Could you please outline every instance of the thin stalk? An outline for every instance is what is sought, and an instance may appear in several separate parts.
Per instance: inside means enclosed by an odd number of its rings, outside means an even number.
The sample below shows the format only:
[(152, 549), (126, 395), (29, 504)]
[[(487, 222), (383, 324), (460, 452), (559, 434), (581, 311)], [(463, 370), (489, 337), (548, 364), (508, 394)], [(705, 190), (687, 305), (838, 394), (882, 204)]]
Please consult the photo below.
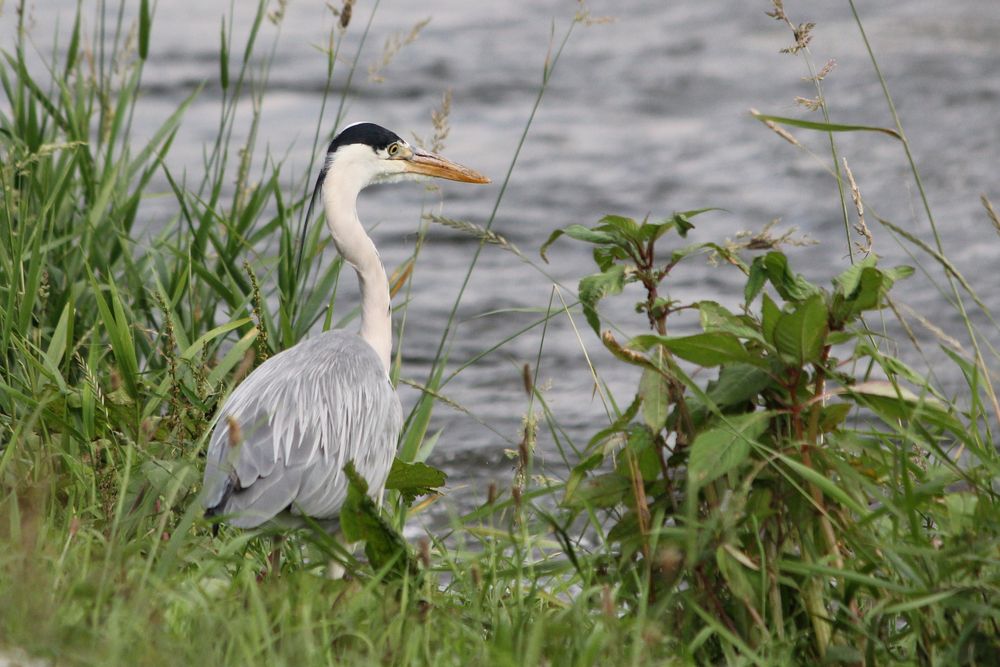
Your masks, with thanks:
[[(307, 201), (312, 195), (311, 189), (313, 182), (312, 176), (319, 147), (319, 137), (323, 123), (323, 118), (336, 63), (342, 41), (343, 33), (333, 48), (332, 54), (328, 56), (327, 77), (319, 116), (314, 134), (313, 147), (306, 174), (303, 202)], [(375, 16), (380, 4), (380, 0), (376, 0), (360, 38), (359, 43), (351, 62), (332, 127), (327, 136), (332, 138), (340, 125), (361, 52), (369, 36)], [(301, 267), (304, 248), (307, 242), (307, 232), (310, 221), (305, 218), (308, 211), (304, 203), (300, 229), (300, 246), (297, 254), (296, 273), (301, 274)], [(312, 272), (311, 265), (307, 267), (304, 275), (296, 275), (295, 284), (306, 285)], [(293, 307), (297, 299), (292, 299)]]
[[(543, 80), (518, 142), (491, 212), (484, 227), (488, 232), (492, 227), (528, 134), (545, 93), (553, 72), (578, 20), (574, 19), (567, 30), (555, 53), (547, 56), (543, 72)], [(444, 349), (454, 335), (454, 324), (458, 309), (479, 258), (486, 244), (484, 236), (475, 250), (449, 314), (446, 326), (438, 345), (432, 366), (428, 374), (429, 381), (436, 373), (438, 364), (442, 363)]]
[[(929, 200), (907, 138), (884, 76), (882, 73), (856, 8), (854, 0), (848, 0), (851, 11), (878, 79), (889, 110), (897, 130), (935, 242), (936, 249), (940, 255), (945, 256), (943, 245), (933, 212), (929, 204)], [(1000, 402), (989, 379), (990, 374), (981, 351), (975, 329), (971, 322), (963, 300), (952, 276), (947, 275), (947, 279), (952, 291), (955, 303), (958, 307), (974, 350), (976, 363), (984, 377), (984, 387), (991, 401), (997, 421), (1000, 424)]]

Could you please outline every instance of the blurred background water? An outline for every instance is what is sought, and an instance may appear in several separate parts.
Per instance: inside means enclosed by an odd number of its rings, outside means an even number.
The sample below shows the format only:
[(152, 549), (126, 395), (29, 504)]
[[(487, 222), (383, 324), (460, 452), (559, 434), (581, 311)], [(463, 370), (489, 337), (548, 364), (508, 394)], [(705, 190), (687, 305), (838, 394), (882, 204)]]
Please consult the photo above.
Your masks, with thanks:
[[(819, 158), (795, 149), (748, 115), (748, 110), (818, 119), (793, 101), (815, 95), (803, 59), (778, 52), (793, 41), (788, 28), (766, 16), (768, 1), (633, 0), (627, 3), (594, 0), (588, 5), (594, 16), (612, 16), (612, 23), (576, 27), (545, 94), (492, 227), (539, 263), (536, 251), (553, 229), (573, 223), (592, 224), (606, 213), (664, 218), (674, 211), (712, 206), (726, 209), (699, 217), (691, 241), (721, 240), (780, 218), (779, 230), (794, 227), (819, 243), (789, 250), (794, 269), (825, 285), (847, 265), (843, 223), (825, 135), (793, 131)], [(445, 154), (493, 177), (491, 187), (444, 184), (440, 196), (415, 185), (373, 189), (362, 196), (361, 211), (390, 270), (412, 253), (422, 210), (433, 210), (481, 224), (487, 220), (537, 94), (550, 45), (561, 38), (579, 6), (570, 0), (470, 3), (465, 0), (381, 1), (348, 96), (345, 122), (370, 119), (409, 137), (431, 134), (430, 112), (448, 89), (454, 97)], [(1000, 5), (993, 0), (907, 1), (858, 0), (857, 5), (911, 142), (949, 256), (993, 310), (1000, 305), (997, 277), (1000, 242), (978, 200), (983, 192), (1000, 204)], [(540, 326), (481, 359), (442, 389), (473, 416), (439, 405), (431, 431), (443, 430), (432, 461), (450, 471), (453, 494), (463, 504), (484, 496), (487, 481), (506, 485), (512, 470), (502, 451), (516, 446), (527, 405), (521, 366), (539, 359)], [(198, 84), (209, 83), (188, 111), (168, 162), (175, 173), (200, 174), (203, 149), (215, 138), (219, 112), (218, 39), (221, 16), (230, 14), (230, 3), (213, 0), (171, 0), (156, 7), (138, 133), (150, 134)], [(319, 2), (290, 1), (280, 28), (265, 24), (264, 45), (281, 29), (258, 133), (273, 154), (286, 158), (285, 174), (299, 185), (310, 158), (326, 72), (326, 57), (319, 52), (337, 19)], [(462, 302), (449, 367), (454, 368), (537, 320), (552, 298), (552, 283), (534, 267), (499, 249), (485, 249)], [(838, 64), (823, 84), (835, 123), (893, 125), (847, 2), (790, 0), (786, 8), (795, 22), (816, 21), (811, 49), (818, 68), (832, 58)], [(445, 322), (478, 241), (435, 225), (416, 270), (403, 347), (403, 377), (425, 381)], [(560, 425), (579, 447), (607, 420), (576, 332), (564, 314), (551, 320), (537, 374)], [(837, 136), (871, 211), (930, 242), (931, 235), (900, 144), (888, 137), (868, 133)], [(735, 305), (743, 284), (736, 271), (697, 260), (679, 269), (668, 285), (671, 297), (684, 301), (712, 299)], [(960, 316), (935, 285), (919, 274), (895, 288), (896, 298), (965, 342)], [(596, 369), (621, 404), (630, 402), (637, 374), (610, 359), (578, 314), (575, 324)], [(547, 271), (562, 284), (562, 298), (572, 300), (577, 279), (593, 270), (588, 249), (567, 240), (552, 247)], [(53, 1), (30, 4), (33, 43), (42, 54), (50, 51), (57, 21), (66, 40), (76, 1)], [(918, 327), (928, 357), (904, 353), (923, 373), (931, 369), (947, 393), (961, 396), (965, 386), (957, 371), (941, 363), (934, 338)], [(405, 33), (426, 17), (431, 21), (374, 82), (366, 74), (391, 34)], [(888, 265), (914, 262), (869, 215), (877, 252)], [(143, 225), (161, 229), (176, 212), (169, 197), (151, 197), (142, 205)], [(629, 334), (644, 327), (627, 298), (608, 304), (603, 313)], [(375, 3), (359, 0), (340, 55), (351, 57)], [(236, 47), (241, 48), (257, 3), (235, 3)], [(543, 426), (539, 458), (551, 471), (561, 469), (561, 459)], [(0, 39), (10, 45), (16, 20), (9, 1), (0, 20)], [(334, 98), (343, 90), (349, 64), (337, 64)], [(341, 290), (345, 303), (355, 298), (353, 277)], [(247, 131), (251, 108), (246, 104), (236, 130)], [(400, 392), (407, 406), (417, 399), (416, 391), (403, 385)], [(941, 284), (940, 270), (924, 255), (921, 259)], [(333, 112), (328, 109), (322, 137), (332, 131)], [(675, 332), (697, 324), (680, 318)]]

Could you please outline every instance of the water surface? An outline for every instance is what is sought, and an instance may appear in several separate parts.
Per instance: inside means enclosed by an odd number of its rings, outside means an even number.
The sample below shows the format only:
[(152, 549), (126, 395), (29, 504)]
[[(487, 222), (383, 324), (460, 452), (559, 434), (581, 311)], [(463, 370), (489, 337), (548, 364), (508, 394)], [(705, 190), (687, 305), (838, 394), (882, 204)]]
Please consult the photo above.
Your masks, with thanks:
[[(820, 243), (789, 251), (794, 266), (811, 280), (826, 284), (847, 265), (843, 224), (825, 136), (795, 133), (817, 156), (793, 148), (748, 115), (750, 107), (778, 115), (810, 116), (793, 99), (815, 96), (803, 58), (778, 53), (792, 41), (788, 29), (765, 15), (766, 2), (641, 0), (625, 3), (591, 1), (592, 14), (614, 16), (609, 25), (577, 26), (555, 70), (492, 227), (538, 262), (537, 249), (556, 226), (593, 223), (605, 213), (655, 217), (709, 205), (726, 210), (700, 217), (692, 241), (720, 240), (778, 219)], [(494, 177), (491, 187), (445, 184), (439, 196), (414, 185), (377, 188), (362, 198), (361, 210), (390, 269), (411, 253), (421, 210), (442, 210), (446, 215), (483, 224), (488, 219), (537, 95), (551, 41), (561, 39), (577, 7), (573, 2), (470, 3), (464, 0), (381, 1), (349, 97), (345, 122), (371, 119), (405, 136), (430, 134), (429, 115), (447, 89), (454, 95), (446, 154)], [(999, 203), (1000, 6), (988, 0), (857, 2), (923, 175), (947, 253), (993, 309), (1000, 305), (995, 277), (1000, 242), (977, 200), (983, 192)], [(442, 390), (474, 416), (439, 406), (433, 429), (443, 429), (433, 461), (448, 468), (459, 499), (482, 498), (487, 480), (508, 484), (511, 470), (502, 450), (515, 446), (527, 404), (521, 366), (538, 360), (542, 329), (536, 326), (462, 372)], [(139, 132), (150, 132), (201, 81), (210, 84), (188, 112), (170, 161), (175, 173), (199, 174), (204, 144), (214, 139), (218, 116), (217, 55), (219, 22), (229, 2), (181, 0), (159, 4), (155, 18)], [(301, 175), (309, 160), (325, 75), (326, 59), (318, 51), (336, 20), (320, 3), (291, 2), (282, 23), (259, 133), (272, 152), (286, 157), (287, 174)], [(568, 437), (580, 447), (606, 420), (583, 349), (620, 403), (629, 402), (637, 374), (610, 360), (580, 316), (563, 316), (549, 322), (537, 371), (547, 400)], [(490, 247), (484, 251), (459, 309), (460, 324), (449, 353), (453, 368), (534, 322), (553, 297), (553, 282), (510, 253)], [(817, 22), (811, 49), (818, 68), (831, 58), (838, 64), (824, 84), (835, 122), (891, 126), (882, 93), (846, 3), (786, 2), (794, 20)], [(423, 382), (477, 241), (445, 229), (433, 228), (416, 273), (404, 344), (403, 376)], [(840, 153), (848, 159), (868, 204), (870, 222), (876, 213), (930, 242), (931, 235), (901, 147), (888, 136), (838, 135)], [(742, 287), (736, 272), (697, 261), (677, 272), (668, 289), (677, 300), (715, 299), (734, 305)], [(920, 275), (896, 288), (896, 297), (963, 341), (961, 322), (946, 296)], [(569, 302), (578, 278), (592, 270), (588, 250), (567, 240), (551, 248), (548, 270)], [(387, 38), (429, 16), (432, 21), (384, 72), (381, 84), (367, 80), (367, 65), (377, 60)], [(34, 7), (35, 41), (44, 52), (53, 20), (68, 28), (75, 2), (50, 2)], [(941, 364), (933, 337), (917, 326), (938, 381), (951, 393), (962, 395), (962, 378)], [(889, 265), (913, 260), (874, 222), (875, 249)], [(605, 312), (626, 333), (641, 333), (643, 323), (625, 298)], [(373, 3), (359, 1), (341, 53), (352, 56)], [(146, 202), (144, 223), (155, 229), (173, 215), (167, 198)], [(539, 457), (553, 472), (564, 468), (543, 427)], [(249, 26), (253, 3), (237, 3), (237, 35)], [(0, 34), (11, 35), (13, 11), (8, 5)], [(334, 80), (342, 89), (348, 66), (341, 64)], [(403, 386), (404, 403), (412, 404), (417, 392)], [(906, 351), (907, 359), (925, 370), (921, 356)], [(277, 29), (268, 24), (263, 31), (266, 45)], [(345, 281), (345, 304), (355, 285)], [(679, 332), (696, 324), (680, 319)], [(247, 126), (248, 106), (238, 127)]]

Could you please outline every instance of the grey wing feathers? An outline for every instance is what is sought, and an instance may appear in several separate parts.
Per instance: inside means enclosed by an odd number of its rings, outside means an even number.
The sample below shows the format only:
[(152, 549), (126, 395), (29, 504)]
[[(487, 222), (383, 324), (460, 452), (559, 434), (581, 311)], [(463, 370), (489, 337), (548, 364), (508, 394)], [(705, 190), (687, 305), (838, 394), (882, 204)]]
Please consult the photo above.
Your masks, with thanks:
[(373, 497), (381, 492), (392, 461), (403, 419), (399, 401), (374, 350), (359, 336), (341, 331), (331, 331), (309, 339), (267, 360), (239, 385), (223, 406), (208, 449), (202, 502), (210, 514), (226, 514), (228, 523), (238, 527), (256, 527), (286, 510), (318, 519), (335, 518), (346, 496), (347, 484), (343, 469), (349, 459), (368, 482)]

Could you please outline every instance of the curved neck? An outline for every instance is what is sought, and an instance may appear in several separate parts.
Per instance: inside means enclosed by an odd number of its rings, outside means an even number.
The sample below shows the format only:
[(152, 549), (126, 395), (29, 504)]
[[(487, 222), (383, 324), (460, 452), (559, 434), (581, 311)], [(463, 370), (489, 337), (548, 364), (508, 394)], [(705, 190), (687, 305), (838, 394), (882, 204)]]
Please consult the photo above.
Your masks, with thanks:
[(388, 374), (391, 354), (391, 310), (388, 280), (376, 247), (365, 231), (358, 217), (356, 200), (360, 190), (367, 184), (338, 171), (334, 165), (327, 174), (323, 187), (323, 196), (326, 220), (334, 242), (340, 254), (356, 271), (361, 289), (361, 336), (378, 354)]

